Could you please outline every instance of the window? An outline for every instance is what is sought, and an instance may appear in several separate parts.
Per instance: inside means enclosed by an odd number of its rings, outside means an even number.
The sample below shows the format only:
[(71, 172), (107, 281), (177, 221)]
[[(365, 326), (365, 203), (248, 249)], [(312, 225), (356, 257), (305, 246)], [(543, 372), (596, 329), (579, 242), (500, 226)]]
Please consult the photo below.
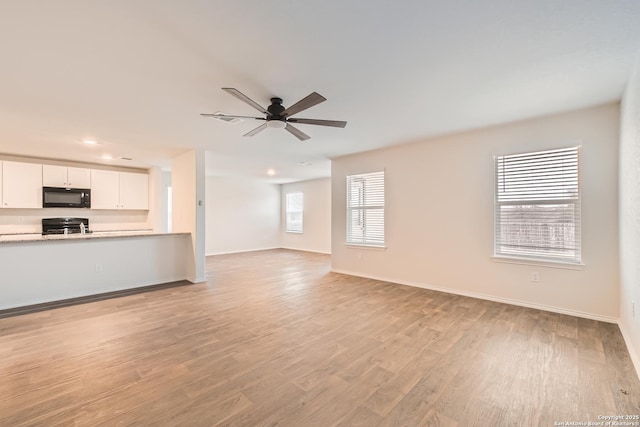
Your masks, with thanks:
[(580, 196), (579, 161), (580, 147), (512, 155), (496, 156), (495, 164), (495, 256), (501, 256), (575, 263), (581, 263)]
[(347, 244), (355, 244), (377, 246), (384, 246), (385, 241), (384, 230), (384, 171), (371, 173), (347, 176)]
[(286, 232), (292, 232), (303, 233), (303, 197), (304, 197), (303, 193), (291, 193), (286, 195)]

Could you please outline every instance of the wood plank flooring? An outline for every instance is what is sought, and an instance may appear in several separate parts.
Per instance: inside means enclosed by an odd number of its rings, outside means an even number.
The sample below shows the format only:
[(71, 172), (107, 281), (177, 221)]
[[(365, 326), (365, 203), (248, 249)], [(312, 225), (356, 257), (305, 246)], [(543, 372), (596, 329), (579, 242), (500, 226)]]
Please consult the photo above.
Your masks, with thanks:
[(281, 250), (208, 257), (209, 280), (204, 284), (175, 287), (0, 319), (0, 426), (391, 426), (553, 426), (555, 421), (598, 421), (598, 415), (640, 414), (640, 385), (617, 325), (609, 324), (329, 272), (329, 256)]

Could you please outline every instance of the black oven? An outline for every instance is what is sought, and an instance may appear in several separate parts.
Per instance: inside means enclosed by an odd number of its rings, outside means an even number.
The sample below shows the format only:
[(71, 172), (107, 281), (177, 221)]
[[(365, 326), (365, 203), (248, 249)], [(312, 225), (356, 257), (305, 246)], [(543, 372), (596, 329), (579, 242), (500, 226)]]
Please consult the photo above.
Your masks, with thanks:
[(63, 207), (74, 208), (90, 208), (91, 206), (90, 189), (63, 188), (61, 187), (43, 187), (42, 200), (43, 208)]

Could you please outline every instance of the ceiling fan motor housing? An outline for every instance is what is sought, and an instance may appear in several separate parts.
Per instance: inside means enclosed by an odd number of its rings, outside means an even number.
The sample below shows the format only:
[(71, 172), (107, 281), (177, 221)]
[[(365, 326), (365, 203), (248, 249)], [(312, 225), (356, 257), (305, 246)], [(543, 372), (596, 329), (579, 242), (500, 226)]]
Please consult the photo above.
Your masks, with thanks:
[(267, 109), (268, 112), (275, 116), (280, 116), (285, 109), (282, 105), (282, 100), (281, 98), (273, 97), (275, 98), (271, 98), (271, 104)]
[(267, 126), (271, 128), (283, 128), (286, 126), (286, 122), (285, 118), (281, 116), (282, 112), (286, 109), (282, 105), (282, 99), (275, 97), (271, 99), (271, 105), (266, 109), (271, 115), (266, 117), (267, 122)]

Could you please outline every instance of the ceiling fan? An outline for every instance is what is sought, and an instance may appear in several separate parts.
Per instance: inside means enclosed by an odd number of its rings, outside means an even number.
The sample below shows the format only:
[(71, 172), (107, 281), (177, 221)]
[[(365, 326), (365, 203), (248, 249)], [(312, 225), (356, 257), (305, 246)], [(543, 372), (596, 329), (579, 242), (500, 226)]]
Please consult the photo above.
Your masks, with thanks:
[(310, 137), (300, 130), (292, 125), (292, 123), (318, 125), (344, 128), (348, 122), (342, 121), (296, 118), (292, 118), (291, 116), (327, 100), (321, 94), (314, 92), (286, 109), (282, 104), (282, 99), (277, 97), (271, 98), (271, 105), (266, 109), (236, 89), (234, 88), (221, 88), (225, 91), (251, 106), (267, 116), (265, 117), (257, 117), (249, 116), (229, 115), (221, 113), (202, 113), (201, 116), (223, 119), (252, 119), (265, 121), (266, 122), (242, 136), (248, 137), (253, 136), (260, 132), (266, 128), (283, 128), (302, 141), (309, 139)]

